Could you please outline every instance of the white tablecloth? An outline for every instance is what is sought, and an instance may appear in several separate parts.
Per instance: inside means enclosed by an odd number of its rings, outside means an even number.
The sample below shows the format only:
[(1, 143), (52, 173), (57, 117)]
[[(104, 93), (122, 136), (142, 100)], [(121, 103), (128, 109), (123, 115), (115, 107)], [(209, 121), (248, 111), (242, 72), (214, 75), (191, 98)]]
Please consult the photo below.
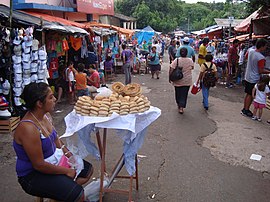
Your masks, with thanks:
[[(66, 129), (65, 133), (60, 138), (66, 138), (68, 148), (74, 153), (80, 155), (83, 159), (89, 154), (91, 154), (99, 160), (100, 156), (99, 151), (96, 146), (91, 140), (91, 135), (88, 134), (93, 134), (100, 128), (117, 129), (117, 133), (124, 140), (123, 151), (125, 159), (125, 166), (127, 170), (130, 175), (134, 174), (135, 170), (135, 156), (137, 153), (139, 148), (142, 146), (146, 132), (147, 127), (158, 118), (161, 114), (161, 109), (151, 106), (150, 109), (142, 113), (132, 114), (121, 116), (115, 113), (110, 117), (94, 117), (84, 116), (78, 115), (74, 110), (65, 117)], [(75, 132), (78, 132), (78, 141), (74, 141), (74, 138), (71, 138)]]

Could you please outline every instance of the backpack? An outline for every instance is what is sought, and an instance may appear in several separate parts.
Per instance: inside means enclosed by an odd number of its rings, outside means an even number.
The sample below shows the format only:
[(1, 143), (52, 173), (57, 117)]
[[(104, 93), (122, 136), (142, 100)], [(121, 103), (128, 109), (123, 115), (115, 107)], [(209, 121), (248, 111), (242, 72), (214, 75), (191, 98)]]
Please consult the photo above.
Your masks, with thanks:
[(212, 68), (213, 64), (212, 62), (209, 68), (206, 64), (207, 63), (202, 64), (206, 67), (206, 69), (204, 73), (203, 81), (203, 85), (208, 88), (210, 87), (214, 87), (216, 84), (216, 78), (215, 73)]

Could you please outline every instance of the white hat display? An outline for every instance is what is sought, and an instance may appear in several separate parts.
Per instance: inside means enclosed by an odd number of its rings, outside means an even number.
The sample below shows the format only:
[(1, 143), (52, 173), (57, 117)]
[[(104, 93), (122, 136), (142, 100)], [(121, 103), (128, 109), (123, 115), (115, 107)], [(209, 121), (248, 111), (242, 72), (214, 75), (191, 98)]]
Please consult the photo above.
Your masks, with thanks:
[(18, 45), (21, 43), (21, 40), (18, 36), (14, 38), (13, 43), (13, 44)]
[(32, 51), (31, 54), (31, 60), (33, 61), (38, 60), (38, 51)]
[(16, 106), (21, 106), (22, 104), (20, 100), (20, 97), (14, 97), (14, 102)]
[(22, 74), (16, 73), (14, 75), (14, 81), (22, 81)]
[(24, 53), (30, 53), (31, 49), (31, 46), (26, 46), (26, 42), (23, 42), (22, 45), (22, 47), (24, 51)]
[(24, 29), (22, 28), (18, 30), (18, 35), (20, 39), (23, 39)]
[(11, 113), (7, 110), (9, 109), (4, 109), (6, 110), (0, 110), (0, 117), (6, 117), (4, 118), (8, 117), (11, 117)]
[(39, 65), (39, 69), (43, 69), (41, 70), (47, 69), (47, 62), (45, 59), (44, 61), (40, 61)]
[(29, 47), (32, 46), (33, 37), (31, 36), (24, 36), (23, 41), (24, 39), (25, 45), (25, 46)]
[(21, 63), (17, 63), (19, 64), (13, 64), (13, 67), (14, 73), (18, 73), (21, 74), (22, 72), (22, 67)]
[(20, 45), (15, 45), (13, 49), (15, 55), (20, 56), (22, 55), (22, 46)]
[(23, 72), (23, 78), (29, 78), (31, 74), (31, 73), (30, 69), (24, 69)]
[(30, 69), (30, 61), (26, 62), (23, 62), (23, 69)]
[(31, 83), (30, 77), (28, 78), (23, 78), (23, 86), (25, 86)]
[(18, 64), (22, 62), (21, 57), (22, 56), (13, 55), (12, 58), (14, 64)]
[(38, 69), (38, 63), (36, 62), (32, 62), (30, 66), (31, 72), (32, 73), (36, 73)]
[(13, 89), (15, 97), (16, 96), (20, 96), (21, 95), (23, 90), (21, 86), (19, 87), (14, 87)]
[(10, 42), (10, 31), (7, 29), (5, 30), (6, 36), (4, 39), (6, 42)]
[(22, 87), (22, 80), (16, 81), (14, 78), (14, 86), (17, 87)]
[(23, 62), (29, 62), (31, 57), (32, 56), (28, 53), (23, 53), (22, 56)]
[(46, 70), (38, 69), (38, 79), (45, 79), (46, 76), (45, 71)]
[(40, 61), (41, 60), (46, 60), (47, 58), (47, 54), (45, 46), (43, 44), (43, 46), (39, 48), (38, 53)]
[(2, 90), (4, 95), (8, 95), (10, 90), (10, 84), (8, 80), (4, 80), (6, 81), (2, 84)]
[(30, 78), (31, 82), (37, 82), (38, 78), (38, 75), (36, 74), (32, 74)]
[(37, 51), (39, 46), (39, 41), (36, 39), (35, 38), (32, 42), (32, 51)]

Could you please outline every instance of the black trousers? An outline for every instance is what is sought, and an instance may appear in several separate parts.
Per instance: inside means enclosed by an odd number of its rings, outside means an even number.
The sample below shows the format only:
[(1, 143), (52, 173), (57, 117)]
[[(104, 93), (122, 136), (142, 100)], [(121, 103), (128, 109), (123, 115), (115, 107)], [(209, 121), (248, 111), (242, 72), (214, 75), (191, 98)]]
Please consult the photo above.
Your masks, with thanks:
[(175, 86), (175, 96), (176, 102), (179, 108), (181, 107), (184, 108), (186, 107), (187, 99), (190, 86), (179, 86), (181, 87)]

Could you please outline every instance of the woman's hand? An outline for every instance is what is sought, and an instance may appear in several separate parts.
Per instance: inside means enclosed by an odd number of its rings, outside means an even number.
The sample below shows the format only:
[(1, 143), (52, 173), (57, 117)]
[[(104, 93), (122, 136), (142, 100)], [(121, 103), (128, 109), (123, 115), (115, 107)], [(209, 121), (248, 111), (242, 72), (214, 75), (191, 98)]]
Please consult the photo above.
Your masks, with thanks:
[(73, 179), (74, 179), (76, 175), (76, 171), (73, 169), (68, 169), (67, 173), (66, 174), (67, 176)]

